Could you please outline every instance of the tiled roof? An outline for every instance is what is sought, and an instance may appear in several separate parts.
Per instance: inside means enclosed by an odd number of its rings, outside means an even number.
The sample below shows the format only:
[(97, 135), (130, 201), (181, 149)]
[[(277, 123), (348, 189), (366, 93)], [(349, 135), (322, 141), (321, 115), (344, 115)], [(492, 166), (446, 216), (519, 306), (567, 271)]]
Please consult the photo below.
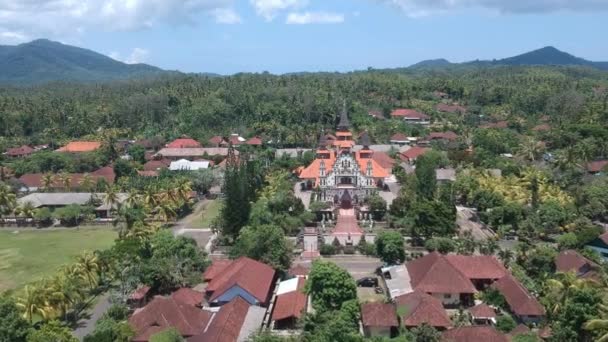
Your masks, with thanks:
[(445, 256), (449, 262), (453, 265), (465, 276), (470, 279), (498, 279), (504, 277), (508, 272), (500, 262), (494, 256), (479, 255), (471, 256), (450, 254)]
[(535, 131), (547, 131), (551, 130), (551, 126), (550, 125), (545, 123), (546, 124), (541, 124), (536, 126), (531, 130)]
[(167, 148), (196, 148), (201, 147), (201, 144), (197, 141), (193, 139), (189, 138), (178, 138), (171, 142), (166, 145)]
[(383, 152), (379, 152), (375, 151), (372, 155), (372, 159), (381, 167), (388, 171), (388, 170), (392, 170), (393, 167), (395, 163), (395, 160), (388, 155), (387, 153)]
[(158, 328), (175, 328), (182, 336), (187, 337), (199, 334), (207, 325), (212, 317), (211, 313), (200, 309), (193, 306), (181, 303), (171, 298), (157, 297), (143, 308), (138, 310), (127, 320), (137, 335), (132, 341), (148, 341), (150, 336), (164, 329)]
[(146, 171), (157, 171), (161, 169), (166, 169), (170, 165), (171, 161), (167, 159), (160, 159), (156, 160), (151, 160), (147, 162), (143, 165), (143, 170)]
[(479, 325), (481, 326), (465, 326), (443, 331), (441, 341), (443, 342), (508, 342), (509, 340), (506, 335), (501, 333), (491, 326)]
[(384, 119), (384, 115), (383, 115), (382, 111), (376, 110), (370, 110), (369, 112), (368, 110), (368, 115), (369, 115), (375, 118), (380, 119)]
[[(180, 158), (193, 157), (202, 157), (206, 154), (210, 156), (218, 155), (227, 156), (229, 148), (225, 147), (211, 147), (209, 148), (164, 148), (159, 151), (155, 156), (168, 157), (174, 157)], [(234, 153), (238, 155), (238, 150)]]
[(211, 281), (212, 280), (217, 276), (232, 263), (232, 260), (222, 259), (218, 259), (220, 260), (214, 260), (204, 273), (203, 276), (203, 280), (207, 281)]
[(450, 140), (450, 141), (458, 139), (458, 135), (452, 131), (449, 131), (445, 132), (432, 132), (427, 136), (427, 140), (441, 139)]
[(363, 326), (368, 327), (396, 327), (399, 325), (398, 320), (396, 313), (395, 308), (392, 304), (384, 303), (365, 303), (361, 305), (361, 319)]
[(598, 161), (594, 161), (587, 164), (587, 171), (590, 172), (599, 172), (605, 169), (608, 164), (608, 160), (600, 160)]
[(476, 293), (475, 288), (469, 279), (465, 277), (462, 273), (443, 256), (436, 252), (427, 255), (409, 262), (406, 265), (411, 278), (411, 283), (414, 289), (420, 290), (427, 293)]
[(209, 139), (209, 143), (213, 144), (213, 145), (217, 146), (223, 143), (226, 143), (226, 140), (221, 136), (215, 136)]
[(440, 328), (447, 328), (451, 326), (451, 321), (440, 300), (432, 296), (421, 291), (416, 291), (396, 297), (395, 302), (397, 307), (397, 311), (401, 318), (403, 325), (407, 327), (414, 327), (426, 324), (433, 327)]
[(402, 133), (395, 133), (390, 137), (390, 141), (395, 141), (399, 142), (408, 141), (408, 136)]
[(237, 297), (228, 303), (222, 306), (218, 313), (216, 314), (211, 323), (204, 332), (188, 339), (188, 342), (237, 342), (250, 307), (249, 303), (238, 295)]
[(177, 301), (188, 305), (197, 306), (201, 306), (204, 299), (204, 295), (202, 292), (196, 291), (190, 288), (181, 288), (171, 294), (171, 298)]
[(566, 250), (559, 253), (556, 258), (555, 263), (557, 272), (570, 272), (574, 271), (576, 273), (580, 272), (581, 268), (587, 265), (589, 267), (597, 265), (590, 260), (581, 255), (575, 250)]
[(262, 139), (256, 136), (257, 137), (253, 137), (248, 140), (247, 140), (246, 144), (249, 145), (255, 146), (259, 146), (263, 144)]
[(302, 265), (303, 264), (298, 264), (294, 266), (293, 266), (288, 270), (288, 274), (292, 276), (307, 276), (310, 271), (311, 270), (307, 267)]
[(273, 284), (275, 273), (274, 269), (268, 265), (246, 257), (242, 257), (235, 260), (209, 282), (206, 290), (210, 295), (209, 301), (213, 301), (219, 297), (234, 286), (238, 286), (246, 291), (262, 304), (266, 304), (269, 298), (271, 288)]
[(91, 141), (73, 141), (62, 147), (57, 150), (57, 152), (69, 152), (73, 153), (86, 152), (91, 152), (96, 150), (101, 147), (101, 142)]
[(150, 287), (148, 286), (142, 286), (138, 288), (134, 291), (134, 292), (129, 295), (129, 299), (136, 300), (140, 300), (146, 297), (150, 290)]
[(282, 294), (277, 297), (272, 316), (272, 320), (280, 320), (288, 318), (301, 318), (307, 306), (307, 295), (303, 292), (304, 290), (305, 279), (301, 276), (298, 280), (297, 290)]
[(371, 161), (372, 171), (372, 178), (385, 178), (389, 176), (389, 172), (378, 163), (373, 157), (373, 154), (371, 159), (367, 158), (361, 158), (361, 151), (358, 152), (355, 152), (356, 159), (359, 165), (360, 169), (362, 173), (366, 173), (368, 161)]
[(496, 314), (495, 310), (491, 308), (491, 307), (484, 303), (481, 303), (469, 309), (468, 310), (473, 318), (496, 318)]
[(543, 306), (527, 291), (519, 281), (509, 274), (495, 282), (492, 286), (496, 288), (504, 297), (512, 312), (520, 316), (542, 316), (545, 312)]
[(5, 151), (6, 155), (15, 157), (18, 156), (23, 156), (28, 155), (34, 152), (34, 149), (29, 146), (25, 145), (22, 146), (14, 148), (10, 148)]
[(157, 177), (159, 176), (159, 172), (157, 171), (142, 171), (138, 170), (137, 173), (139, 176), (144, 177)]
[(400, 154), (400, 158), (405, 161), (410, 161), (415, 159), (429, 151), (430, 149), (425, 148), (421, 147), (415, 146)]
[[(113, 184), (115, 180), (115, 174), (113, 168), (109, 166), (107, 166), (90, 173), (89, 176), (94, 186), (102, 177), (109, 184)], [(43, 177), (46, 175), (42, 173), (36, 173), (32, 174), (24, 174), (18, 179), (21, 183), (29, 188), (39, 188), (43, 187)], [(73, 173), (69, 174), (71, 181), (71, 188), (78, 188), (85, 177), (86, 173)], [(57, 174), (53, 174), (54, 180), (50, 187), (57, 188), (63, 188), (64, 186)]]
[(412, 109), (396, 109), (391, 112), (391, 116), (394, 117), (400, 117), (414, 119), (428, 119), (431, 117), (430, 116)]
[(530, 328), (523, 324), (518, 324), (513, 330), (509, 332), (509, 335), (512, 336), (516, 336), (522, 334), (526, 334), (531, 332)]

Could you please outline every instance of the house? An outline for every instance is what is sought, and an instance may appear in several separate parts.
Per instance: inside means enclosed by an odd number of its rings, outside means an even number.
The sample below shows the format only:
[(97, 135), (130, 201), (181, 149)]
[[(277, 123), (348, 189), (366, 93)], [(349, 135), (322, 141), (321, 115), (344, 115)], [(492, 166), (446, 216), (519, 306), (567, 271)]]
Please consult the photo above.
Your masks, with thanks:
[(163, 147), (164, 143), (164, 139), (161, 137), (155, 136), (155, 137), (143, 139), (136, 140), (133, 145), (137, 145), (143, 147), (145, 151), (156, 151), (162, 147)]
[(458, 135), (452, 131), (448, 131), (444, 132), (431, 132), (425, 139), (429, 141), (454, 141), (458, 139)]
[(185, 159), (181, 159), (177, 161), (172, 161), (169, 166), (169, 170), (174, 171), (194, 171), (204, 169), (208, 169), (210, 166), (210, 162), (206, 160), (189, 161)]
[(209, 144), (214, 147), (226, 147), (229, 145), (227, 141), (221, 136), (214, 136), (208, 140)]
[(214, 267), (210, 267), (203, 276), (208, 282), (206, 289), (206, 297), (210, 305), (215, 306), (219, 306), (229, 302), (239, 295), (252, 305), (268, 306), (276, 274), (273, 268), (265, 264), (246, 257), (242, 257), (229, 262), (223, 261)]
[(502, 294), (506, 301), (511, 312), (521, 321), (525, 323), (539, 323), (544, 317), (545, 311), (542, 305), (537, 301), (535, 297), (531, 295), (525, 287), (511, 275), (509, 274), (496, 281), (492, 286)]
[(587, 164), (586, 167), (588, 173), (593, 174), (598, 174), (605, 170), (608, 165), (608, 160), (597, 160), (599, 161), (594, 161)]
[(35, 150), (31, 147), (26, 145), (23, 145), (19, 147), (11, 148), (7, 149), (5, 153), (4, 153), (7, 157), (14, 158), (22, 158), (30, 156)]
[(430, 116), (412, 109), (396, 109), (391, 112), (391, 118), (403, 119), (406, 122), (411, 124), (426, 125), (430, 125)]
[(178, 302), (192, 306), (201, 307), (203, 306), (204, 298), (204, 293), (197, 291), (193, 289), (184, 287), (177, 290), (170, 295), (171, 298)]
[(133, 315), (127, 320), (129, 324), (135, 332), (135, 336), (131, 341), (138, 342), (146, 342), (150, 340), (151, 336), (168, 329), (175, 328), (182, 337), (186, 338), (197, 335), (204, 331), (213, 318), (213, 313), (178, 301), (170, 297), (163, 297), (159, 296), (154, 298), (151, 302), (144, 307), (135, 311)]
[(441, 342), (477, 342), (475, 341), (484, 342), (509, 342), (509, 338), (497, 330), (493, 326), (482, 325), (478, 326), (464, 326), (444, 331), (441, 338)]
[(101, 142), (93, 141), (73, 141), (62, 147), (56, 150), (56, 152), (77, 153), (81, 153), (92, 152), (97, 150), (102, 146)]
[(390, 138), (390, 143), (393, 144), (402, 145), (406, 145), (410, 143), (410, 141), (406, 134), (400, 133), (394, 133)]
[(407, 328), (413, 328), (425, 324), (439, 330), (444, 330), (450, 328), (452, 324), (450, 319), (440, 300), (424, 292), (416, 290), (416, 291), (403, 295), (399, 296), (394, 299), (398, 314), (402, 325)]
[(437, 169), (435, 170), (437, 182), (442, 183), (450, 182), (454, 182), (456, 179), (456, 170), (452, 168), (440, 168), (442, 169)]
[(305, 314), (309, 297), (304, 292), (304, 287), (306, 278), (300, 276), (283, 281), (279, 283), (276, 293), (276, 298), (271, 317), (271, 326), (276, 330), (291, 330), (296, 329), (299, 319)]
[(214, 314), (213, 318), (209, 324), (198, 334), (187, 339), (188, 342), (242, 342), (249, 341), (250, 336), (254, 334), (260, 330), (264, 320), (265, 312), (265, 308), (252, 305), (246, 300), (239, 296), (237, 296), (221, 307), (218, 312)]
[(600, 266), (583, 256), (574, 250), (566, 250), (559, 253), (556, 258), (555, 263), (557, 272), (574, 272), (577, 277), (587, 278), (596, 276), (598, 274), (594, 271)]
[(230, 144), (235, 147), (237, 147), (241, 145), (247, 141), (237, 133), (232, 133), (228, 139), (229, 144)]
[(608, 260), (608, 232), (602, 234), (595, 239), (588, 243), (586, 246), (596, 251), (606, 260)]
[[(100, 193), (96, 193), (80, 192), (82, 193), (65, 192), (37, 193), (35, 192), (22, 197), (17, 200), (18, 204), (21, 205), (28, 203), (34, 208), (44, 208), (55, 209), (64, 207), (70, 205), (90, 205), (94, 203), (101, 204), (94, 207), (94, 210), (98, 218), (110, 218), (112, 209), (107, 203), (103, 203), (103, 200), (106, 194)], [(122, 203), (128, 196), (126, 193), (117, 193), (118, 203)]]
[(158, 171), (162, 169), (167, 169), (171, 163), (172, 162), (168, 159), (152, 159), (154, 160), (147, 161), (143, 166), (143, 170), (146, 171)]
[(201, 147), (201, 144), (197, 141), (193, 139), (187, 137), (183, 137), (174, 140), (166, 145), (167, 148), (197, 148)]
[(141, 286), (131, 293), (127, 299), (127, 304), (131, 309), (135, 309), (140, 308), (147, 304), (149, 296), (150, 290), (151, 288), (148, 286)]
[(496, 311), (485, 303), (481, 303), (469, 309), (468, 310), (472, 318), (473, 324), (481, 325), (485, 325), (496, 324)]
[[(211, 147), (209, 148), (164, 148), (159, 151), (155, 154), (155, 158), (166, 158), (170, 160), (175, 160), (184, 159), (193, 160), (207, 157), (216, 156), (222, 156), (224, 157), (228, 155), (229, 148), (221, 147)], [(235, 151), (235, 155), (238, 155), (238, 151)]]
[(292, 277), (305, 277), (309, 274), (310, 270), (311, 269), (301, 264), (297, 264), (297, 265), (291, 267), (288, 271), (288, 275)]
[(450, 95), (444, 92), (439, 91), (435, 91), (432, 93), (433, 97), (440, 99), (448, 99)]
[[(75, 173), (67, 174), (70, 180), (70, 189), (65, 189), (66, 185), (58, 174), (54, 174), (51, 184), (47, 184), (50, 188), (68, 190), (81, 188), (84, 180), (88, 179), (93, 187), (102, 182), (104, 182), (109, 185), (114, 183), (116, 176), (112, 166), (107, 166), (90, 173)], [(18, 178), (18, 180), (22, 186), (21, 191), (26, 192), (35, 192), (45, 188), (45, 178), (48, 174), (38, 173), (31, 174), (25, 174)]]
[(403, 161), (410, 164), (414, 164), (417, 158), (422, 155), (428, 152), (430, 149), (422, 147), (414, 146), (403, 152), (399, 154), (399, 158)]
[(393, 337), (397, 336), (399, 324), (394, 305), (387, 303), (380, 303), (375, 302), (371, 303), (365, 303), (361, 305), (361, 318), (364, 334), (367, 337)]
[(262, 146), (263, 142), (262, 139), (256, 136), (255, 136), (246, 141), (245, 144), (251, 146)]
[(440, 103), (435, 107), (437, 111), (441, 112), (452, 113), (457, 113), (464, 114), (467, 112), (467, 108), (463, 106), (456, 104), (451, 105), (449, 104)]

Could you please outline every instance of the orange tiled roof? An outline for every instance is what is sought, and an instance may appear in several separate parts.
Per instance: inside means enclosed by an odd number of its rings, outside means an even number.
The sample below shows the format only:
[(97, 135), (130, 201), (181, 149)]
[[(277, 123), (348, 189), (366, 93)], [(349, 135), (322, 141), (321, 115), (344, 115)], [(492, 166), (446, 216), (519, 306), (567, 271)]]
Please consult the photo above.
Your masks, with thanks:
[(372, 166), (372, 177), (375, 178), (384, 178), (389, 176), (389, 174), (387, 170), (383, 168), (380, 164), (373, 159), (367, 158), (361, 158), (360, 153), (362, 152), (358, 151), (356, 155), (356, 159), (359, 165), (361, 172), (365, 173), (367, 169), (367, 162), (371, 160)]
[(354, 145), (354, 141), (350, 140), (335, 140), (333, 145), (341, 148), (352, 148)]
[(337, 133), (336, 131), (336, 136), (339, 137), (343, 136), (348, 137), (352, 136), (352, 133), (348, 131), (338, 131)]
[(91, 152), (96, 150), (101, 147), (101, 142), (91, 141), (73, 141), (62, 147), (57, 150), (57, 152), (70, 152), (74, 153), (85, 152)]

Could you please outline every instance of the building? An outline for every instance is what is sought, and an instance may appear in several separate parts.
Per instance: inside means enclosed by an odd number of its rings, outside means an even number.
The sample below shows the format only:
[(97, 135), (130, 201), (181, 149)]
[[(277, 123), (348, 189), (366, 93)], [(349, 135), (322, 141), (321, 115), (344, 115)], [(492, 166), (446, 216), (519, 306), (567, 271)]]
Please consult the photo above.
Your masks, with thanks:
[(146, 171), (159, 171), (163, 169), (167, 169), (171, 163), (172, 162), (168, 159), (152, 159), (154, 160), (147, 161), (143, 166), (143, 170)]
[(304, 292), (304, 287), (306, 279), (303, 275), (280, 282), (276, 292), (276, 298), (271, 317), (271, 327), (276, 330), (293, 330), (297, 328), (297, 324), (306, 312), (308, 301), (308, 297)]
[(214, 136), (208, 140), (209, 144), (214, 147), (226, 147), (229, 145), (225, 138), (221, 136)]
[(454, 141), (458, 139), (458, 135), (452, 131), (448, 131), (444, 132), (431, 132), (425, 139), (429, 141)]
[(263, 142), (261, 138), (256, 136), (249, 139), (245, 142), (246, 145), (253, 146), (262, 146), (263, 144)]
[(170, 295), (172, 299), (178, 302), (192, 306), (198, 307), (202, 307), (204, 303), (204, 293), (197, 291), (193, 289), (184, 287), (177, 290)]
[[(226, 157), (228, 154), (229, 148), (225, 147), (212, 147), (208, 148), (164, 148), (159, 151), (155, 154), (155, 158), (166, 158), (170, 160), (177, 160), (182, 159), (193, 160), (215, 156), (219, 156)], [(238, 155), (238, 151), (235, 151), (235, 155)]]
[(506, 121), (496, 121), (498, 122), (484, 124), (479, 126), (480, 128), (487, 129), (504, 129), (508, 128), (508, 122)]
[(203, 277), (208, 283), (205, 290), (208, 303), (213, 306), (219, 306), (229, 302), (239, 295), (251, 305), (268, 306), (276, 275), (273, 268), (265, 264), (246, 257), (242, 257), (232, 261), (221, 261), (212, 266), (204, 273)]
[(414, 164), (417, 158), (426, 153), (431, 149), (422, 147), (417, 146), (414, 146), (403, 152), (399, 154), (399, 156), (400, 160), (409, 164)]
[(608, 160), (597, 160), (599, 161), (594, 161), (587, 164), (586, 167), (588, 173), (593, 174), (599, 174), (607, 168), (608, 164)]
[(402, 133), (396, 133), (391, 136), (389, 141), (390, 141), (391, 144), (404, 145), (406, 145), (410, 143), (411, 141), (408, 136)]
[(346, 111), (344, 109), (340, 116), (340, 120), (336, 134), (337, 139), (330, 145), (323, 135), (320, 139), (316, 159), (300, 173), (299, 178), (305, 181), (308, 189), (318, 188), (320, 201), (331, 201), (336, 205), (347, 209), (359, 204), (368, 196), (376, 192), (390, 174), (387, 170), (378, 164), (373, 158), (374, 151), (369, 148), (370, 143), (368, 135), (363, 136), (363, 148), (358, 151), (353, 151), (354, 143), (350, 129), (350, 125)]
[(542, 305), (538, 302), (534, 296), (530, 294), (524, 286), (510, 274), (507, 275), (496, 281), (492, 286), (502, 294), (508, 305), (510, 310), (521, 322), (528, 323), (539, 323), (544, 317), (545, 311)]
[(484, 325), (496, 324), (496, 311), (485, 303), (481, 303), (473, 307), (468, 310), (471, 316), (473, 324)]
[(210, 166), (210, 161), (204, 160), (190, 161), (185, 159), (181, 159), (177, 161), (172, 161), (169, 166), (169, 170), (174, 171), (194, 171), (204, 169), (208, 169)]
[(369, 112), (368, 110), (368, 115), (375, 119), (384, 120), (385, 118), (383, 112), (379, 110), (370, 110)]
[(364, 335), (367, 337), (395, 337), (398, 333), (399, 324), (394, 305), (387, 303), (365, 303), (361, 305), (361, 318)]
[(413, 328), (425, 324), (439, 330), (444, 330), (450, 328), (452, 324), (450, 319), (440, 300), (428, 294), (421, 291), (415, 291), (410, 293), (396, 297), (394, 300), (402, 326), (406, 328)]
[(391, 112), (391, 117), (394, 118), (401, 119), (408, 123), (412, 124), (423, 125), (430, 125), (430, 116), (412, 109), (396, 109)]
[(586, 246), (596, 251), (606, 260), (608, 260), (608, 232), (606, 232), (601, 235), (587, 244)]
[(90, 173), (77, 173), (65, 174), (69, 179), (69, 189), (66, 189), (66, 184), (62, 179), (60, 174), (51, 174), (52, 178), (50, 184), (45, 184), (48, 174), (39, 173), (25, 174), (18, 178), (18, 180), (22, 185), (21, 192), (36, 192), (48, 186), (51, 189), (61, 189), (67, 191), (82, 188), (84, 183), (89, 182), (91, 187), (94, 187), (101, 182), (110, 185), (114, 184), (116, 176), (113, 167), (107, 166)]
[(571, 272), (575, 273), (577, 277), (588, 278), (597, 276), (596, 270), (599, 268), (599, 265), (583, 256), (574, 250), (564, 250), (559, 253), (556, 258), (555, 263), (557, 272), (563, 272), (561, 273)]
[(187, 137), (183, 137), (174, 140), (166, 145), (167, 148), (197, 148), (201, 147), (201, 144), (197, 141), (193, 139)]
[[(34, 208), (44, 208), (55, 209), (65, 207), (69, 205), (92, 205), (98, 218), (111, 218), (112, 209), (115, 209), (108, 204), (103, 202), (105, 195), (104, 193), (94, 193), (82, 192), (78, 193), (68, 192), (52, 192), (48, 193), (31, 193), (17, 200), (18, 204), (21, 205), (28, 203)], [(118, 203), (122, 203), (128, 197), (128, 193), (117, 193)]]
[(76, 153), (81, 153), (92, 152), (98, 150), (101, 146), (101, 142), (93, 141), (73, 141), (55, 151), (59, 152)]
[(439, 169), (435, 170), (436, 175), (436, 179), (438, 183), (454, 182), (456, 179), (456, 170), (452, 168), (443, 168)]
[(12, 148), (10, 148), (6, 150), (5, 155), (10, 158), (22, 158), (30, 156), (35, 150), (31, 147), (26, 145), (21, 145), (23, 146)]
[(510, 340), (506, 335), (500, 332), (491, 326), (483, 325), (477, 326), (465, 326), (459, 327), (442, 332), (441, 342), (472, 342), (476, 341), (491, 342), (509, 342)]

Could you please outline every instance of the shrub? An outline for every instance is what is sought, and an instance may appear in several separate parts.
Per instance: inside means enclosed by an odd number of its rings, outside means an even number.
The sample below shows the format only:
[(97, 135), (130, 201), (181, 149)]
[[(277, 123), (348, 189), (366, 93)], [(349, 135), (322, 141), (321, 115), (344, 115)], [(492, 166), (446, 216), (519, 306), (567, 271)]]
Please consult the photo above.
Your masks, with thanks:
[(334, 255), (337, 253), (336, 248), (334, 245), (328, 244), (324, 244), (320, 246), (320, 251), (319, 249), (320, 254), (325, 256), (330, 255)]
[(504, 316), (499, 316), (497, 319), (496, 328), (500, 331), (506, 333), (507, 333), (511, 331), (516, 327), (516, 323), (512, 317), (508, 315), (502, 315)]

